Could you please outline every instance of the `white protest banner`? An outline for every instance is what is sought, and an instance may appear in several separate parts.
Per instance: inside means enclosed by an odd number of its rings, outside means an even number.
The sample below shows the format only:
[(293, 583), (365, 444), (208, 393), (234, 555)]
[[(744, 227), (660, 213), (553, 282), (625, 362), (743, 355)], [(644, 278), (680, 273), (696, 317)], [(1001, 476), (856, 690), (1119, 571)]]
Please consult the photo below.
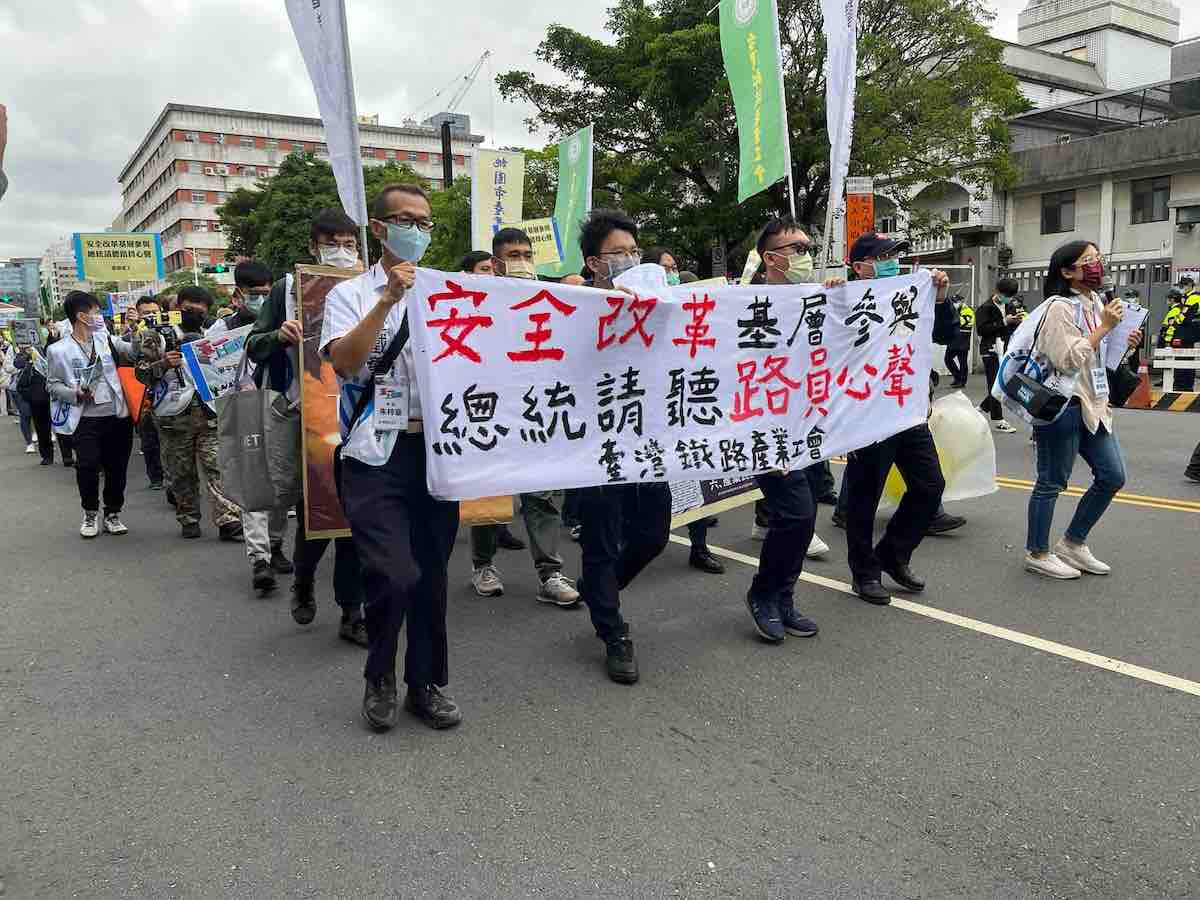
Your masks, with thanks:
[(619, 483), (721, 480), (808, 466), (924, 422), (927, 412), (935, 290), (928, 270), (886, 280), (855, 282), (829, 290), (817, 285), (692, 288), (686, 284), (639, 297), (596, 289), (485, 276), (450, 274), (420, 268), (407, 299), (427, 447), (428, 484), (435, 496), (451, 499)]
[(525, 164), (524, 154), (519, 152), (475, 149), (472, 164), (471, 201), (471, 232), (473, 249), (491, 252), (493, 235), (505, 223), (519, 222), (523, 216), (523, 199)]
[(361, 227), (368, 224), (355, 96), (348, 42), (344, 0), (285, 0), (287, 12), (313, 86), (325, 132), (331, 166), (344, 212)]
[(238, 375), (245, 353), (245, 342), (254, 324), (250, 324), (236, 329), (183, 344), (180, 349), (183, 354), (189, 377), (201, 399), (210, 405), (216, 400), (239, 389)]
[(830, 187), (824, 236), (826, 246), (823, 270), (842, 266), (846, 250), (837, 251), (844, 233), (840, 227), (835, 230), (835, 219), (839, 225), (844, 218), (843, 188), (849, 167), (855, 106), (857, 51), (856, 43), (859, 0), (821, 0), (827, 51), (824, 69), (826, 81), (826, 108), (827, 128), (830, 145)]

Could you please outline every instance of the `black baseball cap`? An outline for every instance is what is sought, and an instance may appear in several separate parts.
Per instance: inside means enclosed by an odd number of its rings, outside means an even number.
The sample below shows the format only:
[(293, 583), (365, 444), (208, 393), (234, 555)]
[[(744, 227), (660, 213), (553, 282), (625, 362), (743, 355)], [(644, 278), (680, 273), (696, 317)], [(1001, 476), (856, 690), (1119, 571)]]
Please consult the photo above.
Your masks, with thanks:
[(897, 252), (911, 250), (911, 243), (906, 240), (895, 241), (876, 233), (866, 233), (859, 237), (854, 243), (850, 251), (849, 258), (851, 263), (861, 261), (868, 258), (878, 258), (885, 257)]
[(1182, 275), (1179, 279), (1177, 283), (1178, 286), (1182, 286), (1185, 284), (1192, 285), (1194, 286), (1195, 282), (1192, 276), (1186, 275)]

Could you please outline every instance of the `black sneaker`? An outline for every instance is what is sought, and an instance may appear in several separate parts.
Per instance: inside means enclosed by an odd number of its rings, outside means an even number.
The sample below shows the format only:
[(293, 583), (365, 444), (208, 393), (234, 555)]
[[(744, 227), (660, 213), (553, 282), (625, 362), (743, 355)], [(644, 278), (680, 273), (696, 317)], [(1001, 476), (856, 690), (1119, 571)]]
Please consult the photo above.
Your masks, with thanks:
[(1200, 470), (1194, 471), (1189, 470), (1185, 470), (1185, 477), (1190, 480), (1196, 482), (1200, 483)]
[(254, 560), (253, 566), (252, 583), (254, 589), (264, 593), (275, 589), (277, 584), (275, 576), (272, 570), (271, 565), (267, 560)]
[(836, 527), (843, 529), (847, 528), (845, 517), (836, 509), (832, 516), (832, 524)]
[(725, 568), (721, 562), (706, 548), (692, 548), (689, 558), (689, 565), (704, 572), (712, 574), (724, 574)]
[(75, 467), (75, 462), (73, 457), (65, 457), (63, 460), (63, 467)]
[(219, 526), (219, 540), (226, 542), (242, 542), (244, 538), (243, 528), (240, 522), (232, 522)]
[(291, 589), (291, 615), (296, 624), (305, 625), (311, 624), (315, 617), (315, 598), (312, 584), (306, 584), (298, 582), (294, 582)]
[(608, 675), (612, 681), (622, 684), (633, 684), (637, 682), (639, 677), (633, 642), (628, 635), (628, 627), (626, 624), (620, 633), (606, 640), (606, 663)]
[(398, 719), (399, 707), (397, 699), (396, 679), (394, 673), (377, 679), (367, 678), (362, 707), (363, 716), (373, 729), (385, 731), (394, 727)]
[(511, 530), (505, 525), (498, 526), (497, 541), (497, 546), (501, 549), (512, 551), (518, 551), (526, 549), (526, 543), (512, 534)]
[(967, 520), (965, 517), (951, 514), (943, 512), (931, 521), (926, 530), (926, 535), (938, 535), (947, 533), (957, 529), (966, 524)]
[(369, 639), (364, 620), (361, 616), (352, 619), (343, 618), (339, 626), (339, 638), (364, 647), (369, 647)]
[(274, 572), (281, 574), (290, 574), (294, 572), (294, 565), (283, 553), (281, 546), (272, 546), (269, 565)]
[(755, 598), (749, 591), (745, 598), (745, 602), (754, 622), (756, 630), (763, 639), (775, 643), (782, 642), (786, 637), (786, 632), (778, 610), (775, 604)]
[(436, 685), (431, 685), (424, 687), (409, 686), (404, 704), (406, 710), (434, 729), (444, 729), (458, 725), (462, 718), (460, 710), (449, 695), (442, 693)]
[(185, 539), (197, 539), (201, 537), (201, 531), (199, 523), (188, 523), (181, 526), (181, 537)]
[(793, 604), (780, 604), (780, 618), (787, 633), (795, 636), (804, 637), (815, 636), (819, 630), (817, 623), (796, 610)]
[(169, 488), (167, 488), (165, 494), (166, 503), (173, 508), (177, 507), (177, 500), (173, 491)]

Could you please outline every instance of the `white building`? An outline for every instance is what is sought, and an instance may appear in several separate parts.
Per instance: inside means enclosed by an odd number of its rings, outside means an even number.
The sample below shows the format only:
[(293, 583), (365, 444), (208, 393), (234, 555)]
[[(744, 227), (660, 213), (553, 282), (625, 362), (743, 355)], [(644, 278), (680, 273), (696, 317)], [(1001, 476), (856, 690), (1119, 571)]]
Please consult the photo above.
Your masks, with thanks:
[[(117, 178), (122, 186), (122, 210), (117, 219), (126, 230), (161, 233), (166, 272), (197, 265), (202, 267), (225, 263), (227, 243), (215, 210), (238, 188), (253, 188), (259, 179), (274, 175), (287, 154), (308, 151), (327, 159), (324, 129), (319, 119), (168, 103)], [(444, 183), (440, 132), (434, 126), (409, 123), (399, 127), (377, 125), (378, 117), (360, 117), (360, 138), (364, 163), (382, 165), (392, 161), (407, 164), (438, 190)], [(467, 127), (452, 128), (453, 175), (468, 175), (473, 150), (484, 138), (469, 133), (469, 118), (455, 117)], [(232, 285), (232, 274), (226, 273), (217, 279)]]
[(51, 311), (57, 307), (72, 290), (89, 288), (87, 284), (78, 281), (76, 263), (73, 245), (70, 238), (64, 237), (50, 245), (43, 253), (40, 264), (40, 275), (41, 283), (46, 289)]

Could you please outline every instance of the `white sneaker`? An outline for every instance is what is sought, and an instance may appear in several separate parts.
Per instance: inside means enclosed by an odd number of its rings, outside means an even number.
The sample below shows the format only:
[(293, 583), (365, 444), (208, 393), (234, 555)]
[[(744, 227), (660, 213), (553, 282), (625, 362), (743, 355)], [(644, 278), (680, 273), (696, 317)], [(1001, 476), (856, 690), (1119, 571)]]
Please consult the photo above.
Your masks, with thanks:
[(472, 576), (471, 583), (477, 595), (481, 597), (492, 597), (502, 595), (505, 591), (496, 566), (486, 565), (475, 570)]
[(33, 443), (29, 443), (26, 448), (25, 451), (26, 454), (32, 454), (37, 452), (37, 446)]
[(1051, 578), (1062, 580), (1077, 579), (1081, 577), (1081, 571), (1066, 563), (1052, 552), (1043, 558), (1036, 557), (1028, 551), (1025, 557), (1025, 568), (1029, 571)]
[(829, 552), (830, 548), (815, 532), (806, 553), (806, 557), (810, 559), (819, 559), (825, 556)]
[(993, 427), (995, 431), (1008, 434), (1012, 433), (1016, 433), (1017, 430), (1005, 420), (1002, 419), (996, 422)]
[(118, 514), (109, 514), (104, 517), (103, 528), (106, 533), (117, 535), (124, 535), (128, 533), (128, 529), (121, 521)]
[(757, 524), (753, 524), (751, 531), (751, 540), (760, 542), (765, 541), (769, 530), (766, 526), (761, 526)]
[(1106, 575), (1111, 573), (1111, 566), (1097, 559), (1086, 545), (1070, 545), (1064, 539), (1060, 539), (1053, 549), (1053, 553), (1072, 566), (1084, 572), (1096, 575)]
[(82, 523), (80, 529), (80, 534), (82, 538), (89, 539), (97, 537), (99, 533), (99, 516), (98, 512), (91, 512), (85, 511), (83, 514)]
[(549, 576), (542, 582), (537, 595), (538, 601), (564, 607), (572, 607), (580, 601), (580, 593), (560, 571)]

